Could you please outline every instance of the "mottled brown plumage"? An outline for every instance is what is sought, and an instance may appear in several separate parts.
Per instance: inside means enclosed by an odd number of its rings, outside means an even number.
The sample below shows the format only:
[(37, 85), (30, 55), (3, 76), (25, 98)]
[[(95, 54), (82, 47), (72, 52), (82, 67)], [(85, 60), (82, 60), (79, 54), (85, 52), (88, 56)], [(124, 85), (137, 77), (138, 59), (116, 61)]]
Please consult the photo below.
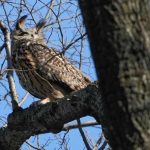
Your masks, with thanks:
[(48, 48), (43, 39), (42, 30), (45, 24), (45, 21), (40, 21), (34, 28), (30, 29), (25, 29), (23, 26), (26, 16), (24, 16), (20, 19), (19, 19), (16, 25), (16, 29), (12, 33), (12, 51), (13, 65), (19, 78), (19, 80), (23, 88), (36, 97), (42, 99), (48, 98), (50, 102), (56, 99), (64, 97), (64, 95), (68, 94), (73, 91), (79, 90), (87, 86), (91, 81), (86, 77), (76, 68), (65, 58), (61, 55), (51, 48)]

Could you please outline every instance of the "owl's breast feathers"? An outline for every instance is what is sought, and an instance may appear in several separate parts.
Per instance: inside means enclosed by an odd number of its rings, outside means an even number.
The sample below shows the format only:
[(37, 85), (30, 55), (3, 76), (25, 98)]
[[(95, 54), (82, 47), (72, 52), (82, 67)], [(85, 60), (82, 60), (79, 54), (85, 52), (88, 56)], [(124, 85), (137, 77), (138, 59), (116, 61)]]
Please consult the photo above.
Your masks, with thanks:
[(87, 85), (92, 82), (86, 77), (76, 68), (65, 58), (54, 50), (49, 48), (45, 45), (34, 43), (29, 44), (21, 43), (13, 49), (13, 61), (14, 67), (19, 77), (19, 79), (23, 87), (33, 95), (36, 97), (40, 98), (44, 98), (48, 96), (52, 96), (52, 98), (58, 98), (70, 93), (72, 91), (80, 90), (81, 89), (87, 86)]

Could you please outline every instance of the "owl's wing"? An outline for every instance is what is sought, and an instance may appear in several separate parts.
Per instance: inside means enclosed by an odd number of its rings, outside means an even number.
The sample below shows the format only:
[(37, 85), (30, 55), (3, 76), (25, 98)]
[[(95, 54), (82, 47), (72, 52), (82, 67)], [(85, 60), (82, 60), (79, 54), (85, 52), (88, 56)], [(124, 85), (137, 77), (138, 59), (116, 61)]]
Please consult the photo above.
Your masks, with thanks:
[(41, 45), (33, 45), (36, 50), (36, 53), (34, 53), (37, 63), (37, 71), (39, 74), (39, 75), (43, 77), (51, 83), (54, 83), (67, 89), (72, 91), (77, 90), (79, 90), (87, 86), (87, 85), (92, 82), (86, 77), (65, 58), (61, 55), (53, 50), (54, 49), (49, 49), (48, 47)]

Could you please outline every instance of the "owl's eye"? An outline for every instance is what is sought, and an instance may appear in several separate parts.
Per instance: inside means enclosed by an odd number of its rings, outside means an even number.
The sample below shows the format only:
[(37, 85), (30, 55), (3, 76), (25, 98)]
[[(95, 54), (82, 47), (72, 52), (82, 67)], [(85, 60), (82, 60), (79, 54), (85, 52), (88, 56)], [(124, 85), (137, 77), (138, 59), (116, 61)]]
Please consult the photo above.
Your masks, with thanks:
[(18, 35), (21, 36), (23, 36), (28, 34), (28, 32), (22, 32)]

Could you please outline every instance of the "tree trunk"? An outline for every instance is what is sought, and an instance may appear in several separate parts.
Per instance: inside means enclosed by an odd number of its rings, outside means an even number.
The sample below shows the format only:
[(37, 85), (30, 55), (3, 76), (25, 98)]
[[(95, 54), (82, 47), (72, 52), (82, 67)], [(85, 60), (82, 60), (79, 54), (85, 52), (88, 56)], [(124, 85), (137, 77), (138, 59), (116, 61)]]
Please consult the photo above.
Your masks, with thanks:
[(118, 150), (150, 150), (150, 15), (150, 5), (149, 0), (86, 0), (79, 0), (80, 5), (87, 30), (94, 60), (95, 61), (97, 73), (99, 78), (102, 91), (102, 95), (104, 100), (103, 104), (104, 112), (102, 125), (107, 128), (107, 132), (104, 130), (105, 135), (113, 149)]

